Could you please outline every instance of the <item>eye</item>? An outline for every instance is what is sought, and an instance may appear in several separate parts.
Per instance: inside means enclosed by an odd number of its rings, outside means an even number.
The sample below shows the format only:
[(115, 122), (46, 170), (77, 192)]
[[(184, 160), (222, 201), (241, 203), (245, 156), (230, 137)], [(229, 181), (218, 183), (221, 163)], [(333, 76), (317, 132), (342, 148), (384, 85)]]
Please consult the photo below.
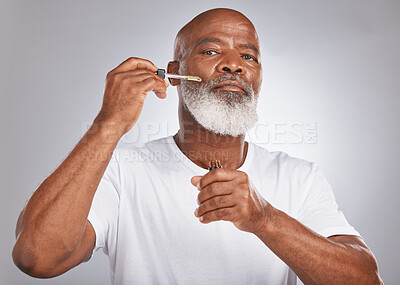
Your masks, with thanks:
[(245, 60), (253, 60), (257, 62), (257, 61), (254, 57), (247, 54), (246, 54), (242, 56)]
[(208, 50), (204, 52), (204, 54), (209, 55), (213, 55), (217, 54), (217, 52), (213, 50)]

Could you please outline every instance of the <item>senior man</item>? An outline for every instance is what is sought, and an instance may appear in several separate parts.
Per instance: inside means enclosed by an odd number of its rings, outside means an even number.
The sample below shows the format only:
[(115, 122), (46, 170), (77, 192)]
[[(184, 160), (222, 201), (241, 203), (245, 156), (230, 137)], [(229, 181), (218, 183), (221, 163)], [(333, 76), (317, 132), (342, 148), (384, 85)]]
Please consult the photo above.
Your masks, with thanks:
[[(202, 83), (171, 79), (171, 85), (178, 87), (180, 129), (176, 135), (147, 143), (144, 147), (115, 149), (120, 138), (134, 126), (138, 119), (148, 92), (153, 90), (159, 98), (165, 98), (168, 83), (156, 74), (157, 67), (149, 61), (138, 58), (130, 58), (110, 72), (107, 76), (102, 107), (91, 128), (64, 161), (36, 190), (21, 213), (16, 230), (17, 239), (13, 252), (13, 260), (21, 270), (34, 277), (54, 277), (89, 259), (94, 250), (102, 248), (109, 257), (112, 284), (296, 284), (296, 275), (307, 284), (381, 284), (376, 260), (357, 232), (338, 209), (329, 184), (316, 165), (278, 152), (271, 152), (245, 141), (245, 132), (257, 122), (256, 106), (262, 79), (262, 72), (258, 36), (252, 23), (241, 13), (228, 9), (213, 9), (199, 15), (181, 29), (176, 37), (174, 59), (168, 66), (169, 73), (195, 75), (201, 77)], [(224, 167), (208, 171), (209, 160), (219, 159)]]

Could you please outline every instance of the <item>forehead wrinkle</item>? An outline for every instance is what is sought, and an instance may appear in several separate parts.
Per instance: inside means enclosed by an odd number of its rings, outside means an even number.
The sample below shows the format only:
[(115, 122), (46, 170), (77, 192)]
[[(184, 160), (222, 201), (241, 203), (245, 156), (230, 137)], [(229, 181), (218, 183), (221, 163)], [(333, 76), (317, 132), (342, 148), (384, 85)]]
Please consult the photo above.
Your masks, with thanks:
[[(181, 29), (176, 36), (174, 50), (174, 60), (180, 60), (187, 54), (188, 50), (198, 46), (201, 43), (193, 44), (189, 42), (200, 32), (210, 32), (216, 28), (223, 28), (233, 30), (240, 30), (246, 33), (250, 38), (254, 38), (256, 43), (253, 47), (248, 46), (249, 49), (255, 50), (259, 55), (259, 51), (257, 47), (259, 41), (257, 33), (253, 24), (248, 18), (241, 13), (231, 9), (220, 8), (207, 11), (200, 14), (194, 18)], [(212, 36), (208, 36), (204, 34), (205, 38), (213, 38)]]
[[(220, 42), (222, 41), (218, 38), (209, 37), (201, 40), (197, 43), (194, 45), (194, 49), (195, 48), (205, 43), (212, 42)], [(257, 47), (252, 44), (248, 43), (242, 43), (238, 45), (238, 46), (246, 48), (253, 50), (258, 54), (259, 54), (259, 51)]]
[[(217, 33), (221, 33), (221, 28), (223, 27), (226, 29), (232, 30), (232, 34), (228, 31), (223, 32), (223, 34), (232, 35), (233, 40), (239, 41), (238, 42), (242, 41), (245, 43), (243, 45), (239, 44), (239, 46), (249, 48), (259, 53), (257, 46), (259, 45), (259, 41), (258, 36), (252, 23), (248, 23), (242, 21), (238, 23), (226, 22), (213, 22), (217, 20), (210, 21), (213, 23), (208, 23), (209, 29), (206, 31), (197, 31), (195, 24), (189, 28), (186, 32), (188, 36), (185, 41), (190, 42), (190, 38), (196, 37), (197, 32), (203, 33), (204, 38), (200, 40), (196, 43), (191, 46), (196, 47), (202, 44), (209, 42), (222, 42), (221, 37), (210, 35)], [(240, 35), (233, 36), (236, 33), (233, 31), (239, 31), (237, 30), (244, 32)], [(210, 34), (209, 36), (206, 34)]]

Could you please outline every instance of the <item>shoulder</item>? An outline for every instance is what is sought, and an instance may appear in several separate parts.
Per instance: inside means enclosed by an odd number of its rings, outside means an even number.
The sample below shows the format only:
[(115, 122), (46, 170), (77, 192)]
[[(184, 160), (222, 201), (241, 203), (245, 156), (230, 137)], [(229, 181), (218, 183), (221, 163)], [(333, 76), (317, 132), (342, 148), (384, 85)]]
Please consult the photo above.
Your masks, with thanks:
[(282, 151), (270, 151), (258, 145), (252, 144), (253, 152), (252, 162), (249, 168), (252, 180), (259, 191), (263, 195), (268, 199), (271, 204), (283, 211), (293, 216), (296, 216), (315, 178), (315, 172), (317, 168), (316, 164), (301, 158), (294, 157)]
[(263, 147), (259, 145), (249, 142), (254, 151), (253, 161), (255, 165), (267, 167), (269, 169), (274, 169), (282, 173), (294, 174), (298, 173), (309, 174), (314, 171), (317, 166), (316, 163), (308, 161), (304, 159), (291, 156), (285, 152), (279, 151), (270, 151)]

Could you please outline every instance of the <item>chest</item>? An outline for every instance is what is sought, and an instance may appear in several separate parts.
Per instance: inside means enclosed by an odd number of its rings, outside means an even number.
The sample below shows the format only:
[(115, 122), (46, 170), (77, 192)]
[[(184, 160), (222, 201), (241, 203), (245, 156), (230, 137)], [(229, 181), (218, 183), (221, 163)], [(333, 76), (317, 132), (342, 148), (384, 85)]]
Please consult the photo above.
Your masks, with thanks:
[(251, 281), (270, 280), (274, 278), (286, 278), (288, 267), (277, 257), (253, 234), (240, 231), (231, 222), (221, 221), (205, 224), (200, 223), (194, 215), (194, 211), (198, 205), (196, 201), (199, 192), (190, 182), (191, 175), (170, 175), (146, 178), (130, 182), (130, 187), (126, 186), (120, 198), (117, 245), (115, 245), (116, 269), (128, 266), (130, 270), (124, 270), (122, 274), (127, 278), (153, 278), (159, 280), (174, 280), (169, 283), (182, 284), (188, 284), (196, 278), (208, 277), (206, 284), (226, 284), (227, 278), (233, 281), (229, 284), (257, 284)]

